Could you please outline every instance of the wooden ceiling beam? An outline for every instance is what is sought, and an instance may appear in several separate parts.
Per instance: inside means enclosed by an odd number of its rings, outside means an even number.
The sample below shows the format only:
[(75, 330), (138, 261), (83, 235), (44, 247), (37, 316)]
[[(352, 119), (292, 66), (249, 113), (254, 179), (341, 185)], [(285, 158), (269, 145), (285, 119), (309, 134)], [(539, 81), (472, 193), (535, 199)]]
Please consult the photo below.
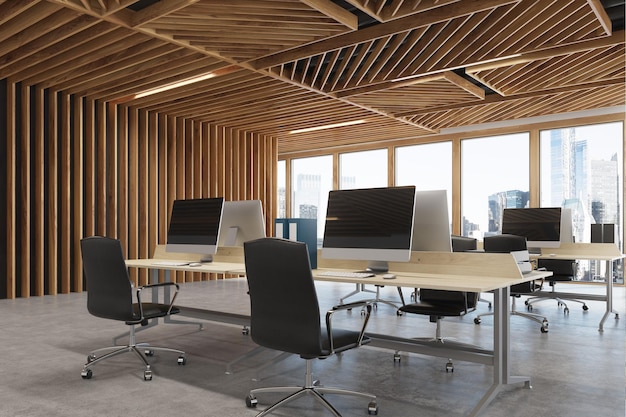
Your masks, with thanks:
[(299, 0), (303, 3), (315, 9), (321, 13), (341, 23), (352, 30), (358, 30), (358, 17), (343, 8), (328, 0)]
[(598, 20), (604, 29), (607, 35), (612, 35), (612, 25), (611, 21), (604, 8), (600, 0), (587, 0), (587, 2), (595, 14)]
[(513, 3), (517, 4), (518, 0), (465, 0), (460, 4), (452, 4), (422, 12), (418, 20), (413, 16), (409, 16), (386, 23), (376, 25), (357, 31), (331, 37), (321, 41), (315, 42), (296, 48), (247, 62), (251, 67), (257, 70), (264, 69), (285, 63), (324, 53), (328, 51), (342, 48), (391, 35), (408, 31), (440, 22), (444, 22), (459, 17)]

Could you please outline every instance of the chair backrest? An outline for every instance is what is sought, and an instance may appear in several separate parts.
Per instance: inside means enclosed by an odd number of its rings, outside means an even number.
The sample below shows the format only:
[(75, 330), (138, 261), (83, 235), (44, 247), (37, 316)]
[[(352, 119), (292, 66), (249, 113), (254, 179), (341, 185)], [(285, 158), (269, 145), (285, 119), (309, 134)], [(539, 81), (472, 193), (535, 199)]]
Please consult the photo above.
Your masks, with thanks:
[(244, 255), (251, 307), (251, 337), (259, 345), (277, 350), (313, 357), (319, 355), (322, 350), (320, 315), (317, 295), (311, 271), (309, 256), (306, 244), (279, 238), (268, 237), (244, 242)]
[(461, 252), (473, 250), (477, 250), (477, 239), (463, 236), (455, 235), (451, 235), (452, 249), (453, 252)]
[(527, 242), (525, 237), (511, 234), (499, 234), (501, 235), (485, 236), (483, 243), (484, 251), (494, 253), (508, 253), (514, 251), (527, 250)]
[[(485, 252), (500, 253), (509, 253), (515, 251), (527, 250), (527, 241), (526, 237), (509, 234), (502, 234), (498, 235), (488, 236), (484, 237), (483, 245)], [(532, 292), (536, 290), (535, 285), (532, 281), (522, 283), (513, 285), (510, 287), (512, 295), (528, 293)]]
[(120, 240), (97, 236), (82, 239), (80, 243), (84, 272), (86, 279), (88, 298), (87, 304), (88, 310), (91, 314), (98, 317), (123, 321), (128, 321), (136, 319), (133, 313), (132, 288), (121, 245)]
[(556, 279), (561, 280), (573, 280), (577, 272), (577, 264), (576, 260), (552, 259), (538, 259), (537, 264), (537, 268), (544, 268), (549, 271), (553, 271), (553, 276), (546, 278), (549, 280)]

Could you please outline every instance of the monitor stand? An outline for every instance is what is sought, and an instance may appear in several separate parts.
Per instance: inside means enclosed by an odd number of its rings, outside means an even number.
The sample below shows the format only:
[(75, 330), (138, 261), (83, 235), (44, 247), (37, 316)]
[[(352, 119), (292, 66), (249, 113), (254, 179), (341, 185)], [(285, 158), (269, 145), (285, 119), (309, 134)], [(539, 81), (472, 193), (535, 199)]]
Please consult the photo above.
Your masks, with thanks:
[(199, 262), (204, 263), (209, 263), (213, 261), (213, 256), (212, 254), (209, 254), (202, 256)]
[(387, 261), (368, 261), (367, 265), (366, 270), (375, 273), (381, 273), (388, 272), (388, 265)]

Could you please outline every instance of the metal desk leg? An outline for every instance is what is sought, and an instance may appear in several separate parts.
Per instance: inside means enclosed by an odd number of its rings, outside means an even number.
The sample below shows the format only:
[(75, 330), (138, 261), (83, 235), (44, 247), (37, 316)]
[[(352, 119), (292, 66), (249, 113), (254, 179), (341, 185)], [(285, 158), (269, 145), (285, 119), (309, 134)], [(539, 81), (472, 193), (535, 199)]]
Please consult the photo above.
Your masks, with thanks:
[(605, 321), (611, 313), (615, 313), (615, 319), (619, 319), (619, 313), (613, 309), (613, 260), (607, 260), (605, 282), (606, 280), (606, 308), (605, 313), (602, 318), (600, 322), (598, 331), (603, 332), (603, 325)]
[(526, 388), (531, 388), (531, 380), (529, 376), (510, 376), (510, 287), (498, 289), (494, 291), (494, 325), (493, 378), (493, 382), (491, 386), (468, 416), (474, 417), (480, 414), (484, 409), (495, 397), (504, 386), (509, 384), (524, 383)]
[[(164, 318), (164, 323), (171, 324), (184, 324), (188, 325), (193, 324), (199, 326), (199, 330), (203, 330), (203, 322), (192, 322), (181, 320), (172, 319), (171, 315)], [(170, 287), (167, 286), (163, 288), (164, 298), (163, 303), (169, 304), (171, 300), (171, 296)], [(152, 270), (152, 276), (151, 283), (158, 283), (158, 270), (154, 269), (156, 270)], [(158, 297), (159, 292), (157, 288), (153, 288), (153, 302), (159, 302)], [(165, 276), (164, 278), (166, 282), (170, 282), (171, 278), (170, 274), (170, 270), (165, 270)], [(158, 319), (154, 319), (154, 324), (156, 324)], [(149, 326), (153, 324), (151, 322)]]

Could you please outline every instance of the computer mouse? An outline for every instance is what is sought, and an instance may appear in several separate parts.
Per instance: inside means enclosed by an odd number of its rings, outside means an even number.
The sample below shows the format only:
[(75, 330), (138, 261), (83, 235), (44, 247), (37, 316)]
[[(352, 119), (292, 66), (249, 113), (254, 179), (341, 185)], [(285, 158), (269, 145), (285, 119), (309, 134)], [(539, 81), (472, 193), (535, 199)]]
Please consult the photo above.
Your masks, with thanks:
[(382, 276), (383, 279), (394, 279), (397, 277), (393, 274), (387, 273)]
[(196, 262), (191, 262), (193, 263), (189, 263), (188, 266), (193, 267), (197, 267), (202, 266), (202, 263)]

